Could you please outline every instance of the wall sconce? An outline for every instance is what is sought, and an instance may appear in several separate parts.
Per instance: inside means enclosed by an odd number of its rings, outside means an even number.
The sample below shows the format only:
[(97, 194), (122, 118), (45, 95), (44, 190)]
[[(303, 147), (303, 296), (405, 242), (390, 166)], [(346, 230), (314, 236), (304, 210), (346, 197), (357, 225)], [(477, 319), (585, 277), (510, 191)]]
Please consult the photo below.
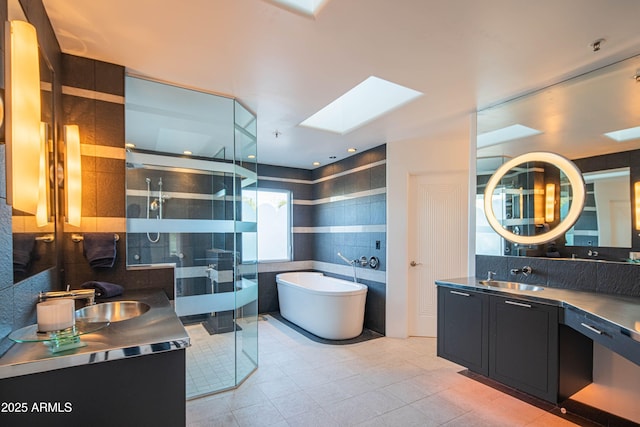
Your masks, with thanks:
[(81, 222), (82, 187), (81, 164), (81, 156), (79, 130), (78, 125), (64, 125), (65, 156), (65, 165), (66, 205), (67, 209), (66, 216), (66, 220), (69, 225), (80, 226)]
[(7, 202), (18, 210), (36, 215), (38, 208), (40, 180), (40, 163), (33, 159), (40, 159), (41, 151), (41, 119), (39, 57), (37, 37), (35, 27), (25, 21), (7, 21), (5, 27), (6, 124), (7, 166)]
[(555, 184), (551, 183), (547, 183), (545, 189), (545, 223), (552, 223), (555, 219)]
[(36, 223), (38, 227), (42, 227), (48, 224), (49, 220), (48, 197), (48, 177), (47, 168), (48, 138), (48, 123), (40, 122), (40, 142), (39, 165), (38, 202), (36, 214)]
[(640, 231), (640, 181), (636, 181), (634, 185), (634, 192), (635, 198), (634, 196), (635, 212), (635, 227), (637, 231)]

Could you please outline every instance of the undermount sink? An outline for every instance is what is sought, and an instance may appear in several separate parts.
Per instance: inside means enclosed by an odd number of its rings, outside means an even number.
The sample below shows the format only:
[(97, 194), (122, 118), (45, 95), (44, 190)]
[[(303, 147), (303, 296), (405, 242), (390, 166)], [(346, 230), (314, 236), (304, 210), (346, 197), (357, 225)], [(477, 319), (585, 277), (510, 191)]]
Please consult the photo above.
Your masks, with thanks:
[(76, 310), (75, 315), (76, 319), (84, 319), (88, 321), (101, 321), (118, 322), (134, 318), (142, 315), (150, 309), (149, 305), (145, 303), (136, 301), (116, 301), (112, 302), (108, 302), (91, 305)]
[(479, 283), (482, 285), (492, 287), (509, 289), (523, 291), (541, 291), (545, 289), (540, 286), (521, 283), (515, 282), (511, 282), (496, 280), (481, 280)]

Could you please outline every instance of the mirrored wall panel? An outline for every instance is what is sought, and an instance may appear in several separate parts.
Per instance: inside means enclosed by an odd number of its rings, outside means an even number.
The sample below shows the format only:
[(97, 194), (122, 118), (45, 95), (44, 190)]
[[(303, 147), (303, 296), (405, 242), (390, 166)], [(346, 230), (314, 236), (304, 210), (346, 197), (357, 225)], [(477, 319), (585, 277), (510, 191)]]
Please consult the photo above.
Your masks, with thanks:
[[(578, 257), (585, 256), (603, 261), (630, 261), (630, 252), (640, 251), (640, 220), (636, 213), (640, 211), (640, 76), (640, 55), (628, 59), (543, 89), (477, 113), (477, 244), (476, 253), (484, 255), (512, 255)], [(535, 151), (554, 152), (570, 159), (582, 170), (586, 192), (586, 198), (583, 210), (575, 225), (563, 236), (555, 241), (544, 245), (516, 245), (501, 238), (488, 227), (483, 207), (484, 188), (489, 178), (501, 164), (516, 156)], [(560, 185), (555, 192), (553, 203), (560, 216), (567, 197), (565, 186)], [(553, 221), (542, 221), (537, 227), (553, 227)], [(502, 203), (505, 215), (514, 214), (507, 211), (506, 204)]]

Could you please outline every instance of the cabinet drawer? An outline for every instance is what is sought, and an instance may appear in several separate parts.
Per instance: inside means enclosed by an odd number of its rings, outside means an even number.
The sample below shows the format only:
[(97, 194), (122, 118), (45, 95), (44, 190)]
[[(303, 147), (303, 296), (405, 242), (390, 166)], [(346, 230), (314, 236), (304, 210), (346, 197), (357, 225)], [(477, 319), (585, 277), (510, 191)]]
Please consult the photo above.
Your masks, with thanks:
[(597, 317), (574, 308), (566, 308), (564, 312), (564, 323), (575, 330), (617, 353), (640, 366), (640, 342), (633, 339), (625, 329), (621, 327)]

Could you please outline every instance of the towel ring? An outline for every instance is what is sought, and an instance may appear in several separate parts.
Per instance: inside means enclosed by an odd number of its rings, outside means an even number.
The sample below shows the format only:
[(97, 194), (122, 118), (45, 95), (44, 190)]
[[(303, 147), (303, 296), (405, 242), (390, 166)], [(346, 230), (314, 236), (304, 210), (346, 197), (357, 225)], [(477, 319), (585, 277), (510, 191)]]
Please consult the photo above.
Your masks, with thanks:
[[(84, 240), (84, 238), (82, 234), (73, 233), (71, 237), (72, 241), (77, 243)], [(119, 240), (119, 236), (116, 232), (114, 235), (114, 241), (118, 241)]]

